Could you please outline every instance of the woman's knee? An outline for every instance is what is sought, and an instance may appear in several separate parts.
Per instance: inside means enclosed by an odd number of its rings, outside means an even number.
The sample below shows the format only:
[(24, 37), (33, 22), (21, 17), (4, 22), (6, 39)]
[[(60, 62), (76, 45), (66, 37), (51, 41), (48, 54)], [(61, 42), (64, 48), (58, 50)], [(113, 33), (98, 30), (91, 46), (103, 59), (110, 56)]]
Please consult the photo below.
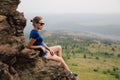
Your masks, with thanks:
[(57, 49), (59, 50), (63, 50), (62, 49), (61, 45), (57, 45)]

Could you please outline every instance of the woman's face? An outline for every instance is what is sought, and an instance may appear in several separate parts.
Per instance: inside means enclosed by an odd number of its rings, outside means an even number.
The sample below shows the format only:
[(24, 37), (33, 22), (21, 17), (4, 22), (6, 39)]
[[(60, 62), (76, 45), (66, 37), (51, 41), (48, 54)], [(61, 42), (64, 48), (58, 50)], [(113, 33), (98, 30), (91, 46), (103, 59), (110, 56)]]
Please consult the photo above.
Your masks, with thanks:
[(37, 24), (36, 22), (36, 27), (38, 30), (42, 30), (42, 29), (44, 25), (44, 20), (40, 20)]

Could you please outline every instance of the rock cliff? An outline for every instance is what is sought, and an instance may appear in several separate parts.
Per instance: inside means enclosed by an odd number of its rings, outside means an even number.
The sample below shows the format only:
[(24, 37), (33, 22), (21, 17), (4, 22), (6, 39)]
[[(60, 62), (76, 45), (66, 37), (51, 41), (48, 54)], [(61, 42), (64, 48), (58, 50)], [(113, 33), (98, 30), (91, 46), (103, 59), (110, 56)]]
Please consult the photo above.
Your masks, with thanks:
[(69, 72), (65, 71), (60, 63), (54, 61), (48, 60), (45, 59), (38, 56), (38, 54), (39, 52), (34, 50), (28, 49), (26, 48), (24, 44), (25, 44), (23, 32), (23, 30), (26, 24), (26, 20), (23, 13), (20, 12), (16, 10), (18, 5), (19, 5), (20, 1), (21, 0), (0, 0), (0, 80), (76, 80), (74, 76), (72, 76)]

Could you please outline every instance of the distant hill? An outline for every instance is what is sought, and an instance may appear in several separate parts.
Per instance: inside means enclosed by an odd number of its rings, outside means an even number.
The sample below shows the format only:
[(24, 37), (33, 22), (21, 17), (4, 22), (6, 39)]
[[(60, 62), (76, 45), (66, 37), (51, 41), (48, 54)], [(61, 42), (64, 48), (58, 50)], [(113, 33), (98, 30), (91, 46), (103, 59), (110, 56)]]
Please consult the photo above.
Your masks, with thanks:
[(88, 37), (88, 34), (92, 36), (94, 35), (95, 36), (102, 38), (107, 38), (120, 40), (120, 31), (119, 33), (120, 29), (120, 15), (118, 14), (26, 14), (26, 17), (28, 22), (24, 32), (26, 33), (30, 32), (30, 31), (32, 28), (32, 24), (30, 23), (30, 19), (31, 19), (35, 16), (39, 15), (43, 17), (45, 21), (46, 26), (45, 24), (44, 30), (55, 32), (55, 31), (58, 32), (67, 32), (65, 31), (69, 32), (76, 33), (76, 35), (82, 33), (83, 33), (85, 36), (86, 32)]

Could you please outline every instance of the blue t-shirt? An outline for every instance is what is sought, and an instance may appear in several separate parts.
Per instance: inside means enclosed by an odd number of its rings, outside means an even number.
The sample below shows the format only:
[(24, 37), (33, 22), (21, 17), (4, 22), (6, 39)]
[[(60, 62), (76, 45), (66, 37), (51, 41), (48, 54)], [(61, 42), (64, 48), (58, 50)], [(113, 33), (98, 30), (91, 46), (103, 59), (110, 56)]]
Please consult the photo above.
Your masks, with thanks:
[(44, 46), (43, 42), (43, 38), (38, 30), (32, 30), (30, 34), (30, 39), (33, 38), (31, 39), (36, 39), (35, 43), (32, 45), (37, 45)]

